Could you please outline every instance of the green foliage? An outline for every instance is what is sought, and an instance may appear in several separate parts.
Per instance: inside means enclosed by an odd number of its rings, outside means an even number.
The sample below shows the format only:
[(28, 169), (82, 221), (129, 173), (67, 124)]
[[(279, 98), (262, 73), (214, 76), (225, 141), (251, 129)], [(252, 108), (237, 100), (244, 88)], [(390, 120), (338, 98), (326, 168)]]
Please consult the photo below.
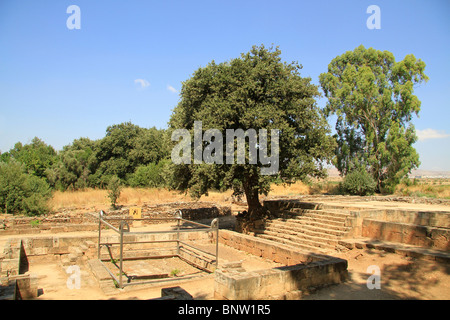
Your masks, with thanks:
[(30, 224), (32, 228), (36, 228), (39, 227), (40, 223), (40, 220), (37, 219), (35, 220), (30, 221)]
[(112, 208), (115, 209), (117, 208), (116, 204), (118, 199), (120, 196), (122, 187), (121, 182), (121, 181), (117, 176), (114, 176), (110, 177), (107, 189), (108, 189), (108, 198), (110, 199)]
[[(13, 160), (24, 163), (26, 169), (31, 173), (46, 178), (51, 187), (63, 191), (68, 189), (75, 190), (90, 187), (97, 187), (106, 188), (111, 176), (115, 175), (125, 182), (138, 168), (147, 166), (151, 163), (158, 163), (169, 157), (169, 145), (166, 131), (153, 128), (145, 129), (128, 122), (107, 127), (105, 138), (94, 141), (87, 138), (75, 139), (70, 145), (64, 146), (63, 150), (57, 154), (53, 149), (37, 138), (33, 139), (32, 144), (23, 146), (19, 141), (9, 152), (1, 154), (0, 159), (4, 163)], [(144, 185), (138, 178), (129, 180), (134, 185)], [(159, 183), (155, 177), (149, 185), (153, 186)], [(137, 176), (142, 177), (142, 168), (140, 168)]]
[(65, 146), (58, 156), (58, 162), (51, 168), (46, 171), (48, 180), (52, 186), (60, 190), (73, 189), (82, 189), (90, 186), (89, 176), (96, 170), (97, 160), (95, 152), (96, 144), (97, 143), (87, 138), (81, 138), (73, 141), (72, 145)]
[[(50, 187), (63, 191), (68, 189), (75, 190), (90, 187), (96, 187), (107, 188), (111, 176), (115, 175), (123, 181), (127, 181), (134, 186), (163, 186), (163, 178), (158, 176), (154, 173), (162, 168), (164, 160), (168, 158), (170, 153), (170, 147), (168, 135), (166, 130), (159, 130), (153, 127), (148, 129), (137, 126), (128, 122), (107, 127), (105, 138), (94, 141), (87, 138), (75, 139), (70, 145), (64, 146), (62, 151), (57, 154), (55, 150), (38, 138), (34, 138), (30, 144), (24, 146), (19, 142), (8, 152), (0, 154), (0, 162), (6, 163), (15, 161), (23, 164), (27, 172), (38, 177), (46, 179)], [(146, 177), (150, 180), (145, 182)]]
[(135, 141), (138, 136), (142, 132), (142, 128), (131, 123), (124, 123), (117, 125), (109, 126), (106, 131), (107, 132), (105, 137), (99, 141), (97, 152), (97, 158), (99, 163), (98, 170), (101, 175), (108, 176), (115, 175), (122, 179), (125, 179), (126, 175), (133, 172), (134, 165), (130, 158), (130, 152), (133, 148)]
[(176, 269), (171, 270), (170, 275), (173, 277), (179, 276), (177, 275), (180, 274), (181, 272), (181, 270), (180, 270), (176, 268)]
[(26, 169), (29, 173), (42, 178), (46, 178), (46, 170), (52, 166), (57, 160), (56, 152), (53, 147), (48, 145), (41, 140), (35, 136), (30, 144), (24, 145), (19, 142), (15, 144), (14, 148), (9, 151), (8, 153), (2, 154), (2, 160), (6, 162), (12, 160), (19, 162), (24, 164)]
[[(195, 121), (202, 121), (203, 130), (218, 129), (224, 138), (226, 129), (258, 130), (263, 129), (277, 129), (280, 133), (279, 143), (280, 155), (278, 178), (284, 181), (292, 181), (305, 178), (309, 175), (322, 177), (326, 174), (323, 166), (330, 158), (335, 147), (334, 139), (328, 135), (330, 131), (325, 118), (315, 100), (319, 95), (317, 86), (313, 85), (310, 78), (303, 78), (300, 74), (301, 66), (297, 63), (286, 63), (281, 61), (279, 48), (252, 47), (251, 51), (231, 61), (217, 64), (213, 61), (194, 72), (193, 76), (184, 82), (181, 91), (181, 100), (174, 110), (169, 123), (171, 130), (180, 128), (192, 131)], [(171, 180), (171, 187), (181, 190), (188, 190), (192, 196), (198, 197), (212, 189), (233, 188), (235, 195), (246, 194), (250, 215), (261, 208), (258, 195), (267, 193), (270, 188), (270, 182), (278, 177), (260, 175), (262, 164), (250, 165), (246, 153), (246, 164), (214, 164), (172, 165), (173, 173), (176, 178)], [(248, 150), (248, 140), (244, 149)]]
[(414, 85), (429, 80), (424, 73), (425, 63), (408, 54), (401, 62), (396, 62), (393, 54), (387, 51), (379, 51), (372, 48), (366, 49), (362, 45), (357, 48), (333, 59), (328, 67), (328, 72), (320, 74), (319, 80), (328, 100), (325, 110), (326, 115), (334, 114), (337, 116), (336, 129), (337, 148), (335, 165), (343, 176), (355, 169), (367, 168), (376, 182), (378, 191), (390, 191), (414, 168), (420, 164), (418, 154), (412, 146), (417, 140), (414, 127), (410, 122), (413, 115), (419, 113), (421, 103), (413, 93)]
[(359, 170), (354, 170), (346, 175), (342, 183), (342, 188), (344, 192), (353, 195), (357, 195), (361, 196), (372, 195), (375, 191), (376, 187), (376, 183), (372, 177), (367, 171), (362, 169), (357, 169)]
[(95, 174), (92, 180), (92, 184), (102, 187), (107, 183), (106, 177), (114, 175), (125, 181), (127, 176), (134, 173), (137, 167), (153, 163), (157, 163), (161, 160), (168, 157), (169, 152), (167, 148), (168, 144), (165, 141), (166, 132), (155, 128), (145, 129), (128, 122), (117, 125), (109, 126), (105, 137), (98, 142), (96, 153), (96, 157), (98, 164)]
[(37, 177), (26, 172), (26, 166), (13, 160), (6, 163), (0, 163), (0, 210), (7, 213), (33, 215), (40, 215), (48, 212), (47, 202), (51, 195), (51, 190), (45, 179)]
[(164, 179), (162, 175), (162, 169), (164, 164), (161, 160), (161, 162), (157, 164), (153, 163), (149, 163), (148, 165), (138, 166), (135, 172), (128, 177), (128, 184), (132, 187), (148, 187), (152, 188), (164, 186)]

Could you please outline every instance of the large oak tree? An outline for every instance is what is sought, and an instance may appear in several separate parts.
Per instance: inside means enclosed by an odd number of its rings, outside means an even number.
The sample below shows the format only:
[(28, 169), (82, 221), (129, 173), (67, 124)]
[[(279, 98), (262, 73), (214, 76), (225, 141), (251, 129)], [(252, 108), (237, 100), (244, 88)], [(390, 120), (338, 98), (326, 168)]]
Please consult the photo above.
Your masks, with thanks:
[[(259, 195), (268, 193), (272, 181), (276, 180), (288, 183), (311, 176), (323, 177), (327, 174), (324, 165), (331, 159), (335, 145), (334, 139), (329, 135), (330, 129), (324, 115), (315, 100), (319, 95), (318, 87), (311, 83), (311, 79), (300, 75), (301, 65), (295, 62), (290, 63), (282, 62), (280, 49), (254, 46), (249, 52), (227, 62), (217, 64), (213, 61), (206, 66), (200, 68), (182, 85), (180, 101), (173, 111), (169, 124), (172, 131), (176, 129), (187, 129), (193, 138), (195, 121), (201, 121), (203, 131), (210, 129), (216, 129), (221, 132), (225, 141), (227, 129), (255, 130), (258, 134), (258, 144), (249, 144), (250, 138), (246, 143), (246, 151), (250, 147), (261, 148), (260, 129), (275, 130), (279, 133), (278, 145), (279, 149), (278, 170), (274, 175), (263, 175), (260, 170), (265, 167), (260, 158), (256, 164), (250, 164), (248, 152), (245, 163), (206, 163), (196, 164), (193, 160), (188, 164), (173, 164), (173, 176), (172, 187), (181, 190), (188, 190), (192, 196), (199, 197), (212, 188), (233, 189), (235, 194), (245, 194), (248, 205), (247, 219), (251, 220), (258, 219), (265, 212), (259, 201)], [(221, 150), (215, 151), (226, 156), (226, 142)], [(205, 150), (212, 141), (202, 141)], [(269, 135), (268, 147), (274, 138)], [(196, 153), (191, 144), (191, 156)]]

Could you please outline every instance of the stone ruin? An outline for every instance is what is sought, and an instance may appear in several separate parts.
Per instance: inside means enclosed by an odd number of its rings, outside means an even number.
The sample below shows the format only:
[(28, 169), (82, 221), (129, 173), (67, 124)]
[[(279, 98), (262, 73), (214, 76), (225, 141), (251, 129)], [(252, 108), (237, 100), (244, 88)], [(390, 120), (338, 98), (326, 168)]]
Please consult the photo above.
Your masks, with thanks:
[[(242, 252), (283, 264), (279, 267), (252, 271), (245, 270), (240, 262), (220, 260), (218, 269), (211, 268), (200, 276), (214, 278), (214, 299), (298, 299), (311, 290), (346, 281), (348, 276), (347, 261), (333, 256), (335, 250), (346, 250), (371, 246), (379, 249), (415, 257), (422, 257), (446, 263), (450, 262), (450, 212), (362, 208), (285, 199), (281, 200), (267, 200), (263, 203), (271, 212), (270, 218), (254, 221), (243, 230), (237, 217), (235, 226), (240, 232), (220, 228), (218, 235), (192, 231), (183, 235), (185, 241), (213, 244), (217, 239), (220, 245), (234, 248)], [(104, 294), (113, 296), (118, 293), (117, 286), (109, 274), (98, 265), (98, 238), (95, 232), (90, 236), (52, 235), (53, 232), (85, 231), (98, 231), (98, 222), (90, 215), (42, 217), (38, 226), (30, 227), (30, 222), (24, 222), (27, 218), (12, 218), (2, 222), (3, 228), (0, 232), (0, 236), (16, 235), (7, 241), (0, 256), (1, 299), (29, 299), (37, 296), (39, 292), (38, 279), (27, 270), (28, 258), (42, 257), (66, 267), (75, 264), (83, 264), (89, 266)], [(185, 217), (194, 220), (232, 217), (230, 208), (201, 204), (194, 208), (177, 203), (143, 211), (143, 217), (168, 216), (177, 209), (181, 209)], [(173, 240), (176, 234), (161, 233), (128, 236), (127, 242), (163, 241)], [(152, 252), (154, 245), (144, 243), (124, 248), (128, 256), (132, 257), (135, 249), (139, 251), (141, 260), (143, 252)], [(153, 284), (172, 288), (182, 283), (166, 276)], [(197, 259), (197, 265), (205, 261), (198, 252), (191, 255)], [(181, 297), (189, 298), (181, 288), (171, 292), (181, 292)], [(109, 235), (108, 241), (118, 241), (117, 235)], [(167, 299), (175, 299), (175, 294), (166, 294)], [(395, 242), (397, 246), (391, 247), (385, 243)], [(399, 249), (401, 244), (406, 249)]]

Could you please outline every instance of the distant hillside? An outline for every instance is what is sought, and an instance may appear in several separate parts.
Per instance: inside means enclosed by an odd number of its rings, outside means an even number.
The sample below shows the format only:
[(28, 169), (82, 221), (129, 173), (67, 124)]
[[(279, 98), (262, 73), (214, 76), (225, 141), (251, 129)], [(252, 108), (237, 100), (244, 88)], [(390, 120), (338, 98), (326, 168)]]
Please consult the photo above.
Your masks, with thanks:
[(412, 170), (410, 177), (415, 178), (413, 177), (432, 178), (450, 178), (450, 171), (441, 171), (423, 170)]
[[(411, 174), (408, 176), (411, 178), (419, 177), (426, 178), (450, 178), (450, 171), (442, 171), (422, 170), (412, 170)], [(328, 169), (328, 176), (331, 177), (339, 177), (339, 172), (336, 168), (332, 167)]]

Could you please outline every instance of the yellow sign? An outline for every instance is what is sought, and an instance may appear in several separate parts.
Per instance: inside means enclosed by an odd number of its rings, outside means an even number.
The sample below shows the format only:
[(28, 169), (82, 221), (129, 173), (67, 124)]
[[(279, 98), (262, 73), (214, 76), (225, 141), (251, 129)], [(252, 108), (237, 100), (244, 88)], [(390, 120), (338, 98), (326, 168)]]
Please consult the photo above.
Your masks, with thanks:
[(133, 207), (129, 209), (129, 215), (134, 219), (141, 219), (141, 208), (137, 207)]

